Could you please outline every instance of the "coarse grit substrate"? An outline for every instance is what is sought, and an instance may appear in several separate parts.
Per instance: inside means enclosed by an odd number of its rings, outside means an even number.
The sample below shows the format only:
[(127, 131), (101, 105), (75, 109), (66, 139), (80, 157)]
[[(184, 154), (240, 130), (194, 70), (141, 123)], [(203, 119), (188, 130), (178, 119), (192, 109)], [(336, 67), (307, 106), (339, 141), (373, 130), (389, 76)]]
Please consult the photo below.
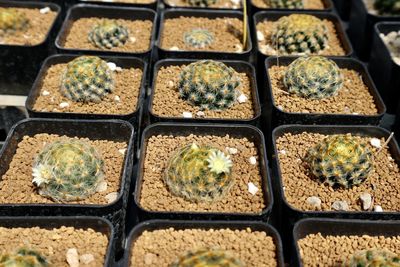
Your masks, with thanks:
[(305, 267), (315, 267), (320, 266), (333, 267), (340, 266), (343, 261), (351, 257), (353, 253), (359, 250), (377, 248), (386, 249), (394, 253), (399, 254), (400, 252), (400, 235), (391, 237), (362, 235), (362, 236), (351, 235), (345, 236), (331, 236), (333, 235), (324, 236), (319, 233), (317, 234), (310, 234), (298, 241), (298, 243), (300, 250), (301, 259)]
[(282, 111), (296, 113), (321, 113), (342, 114), (365, 115), (376, 115), (378, 112), (374, 99), (359, 73), (353, 70), (347, 69), (341, 69), (343, 76), (343, 86), (338, 92), (336, 96), (329, 97), (317, 100), (304, 98), (293, 94), (289, 94), (283, 83), (283, 78), (288, 67), (286, 66), (272, 66), (268, 71), (269, 73), (275, 105)]
[(183, 112), (190, 112), (194, 118), (208, 118), (231, 119), (250, 119), (254, 118), (255, 114), (251, 84), (250, 79), (246, 73), (239, 73), (242, 81), (242, 85), (239, 89), (247, 98), (246, 102), (242, 103), (236, 102), (230, 107), (224, 110), (219, 111), (211, 110), (203, 110), (202, 112), (198, 113), (201, 109), (199, 107), (192, 105), (187, 101), (180, 98), (179, 93), (178, 84), (180, 73), (185, 66), (173, 66), (161, 67), (157, 73), (154, 89), (154, 94), (152, 106), (152, 114), (162, 117), (174, 117), (183, 118)]
[[(1, 177), (0, 186), (0, 204), (23, 203), (55, 203), (51, 199), (41, 196), (37, 191), (36, 187), (32, 182), (32, 169), (34, 160), (38, 154), (45, 146), (45, 145), (60, 139), (71, 139), (70, 137), (45, 134), (37, 134), (33, 136), (24, 136), (22, 141), (18, 145), (17, 151), (13, 157), (8, 169), (5, 174)], [(116, 142), (105, 140), (90, 140), (86, 138), (77, 138), (87, 142), (95, 148), (101, 156), (104, 162), (104, 172), (107, 185), (104, 191), (95, 193), (84, 200), (68, 202), (68, 203), (91, 204), (106, 204), (115, 200), (115, 197), (111, 198), (120, 190), (121, 175), (122, 175), (125, 151), (127, 147), (127, 143), (123, 142)]]
[[(316, 209), (307, 202), (307, 198), (314, 196), (321, 199), (321, 211), (331, 211), (333, 202), (338, 201), (346, 201), (350, 211), (361, 211), (362, 207), (359, 194), (368, 193), (373, 197), (373, 205), (380, 205), (384, 211), (400, 211), (400, 173), (399, 168), (386, 147), (380, 153), (376, 153), (379, 149), (373, 146), (369, 143), (373, 137), (362, 137), (358, 136), (356, 137), (366, 144), (374, 156), (373, 170), (369, 174), (368, 179), (358, 186), (354, 186), (350, 189), (338, 188), (334, 189), (328, 185), (323, 184), (313, 176), (304, 162), (304, 158), (309, 148), (313, 147), (319, 142), (328, 136), (326, 135), (305, 132), (300, 134), (295, 134), (287, 133), (277, 139), (276, 142), (279, 160), (280, 162), (279, 167), (282, 174), (282, 180), (284, 188), (284, 195), (289, 205), (300, 210), (308, 211)], [(385, 141), (383, 138), (380, 141), (383, 145)]]
[(61, 112), (78, 113), (93, 114), (126, 115), (134, 112), (137, 107), (143, 73), (142, 70), (134, 68), (124, 68), (120, 71), (115, 71), (113, 72), (115, 84), (113, 92), (106, 95), (100, 103), (90, 102), (78, 102), (72, 101), (62, 95), (60, 91), (62, 75), (66, 68), (67, 64), (57, 64), (52, 66), (47, 70), (38, 86), (40, 87), (40, 92), (34, 103), (33, 108), (34, 111), (43, 112)]
[(140, 267), (149, 266), (166, 267), (173, 262), (180, 256), (186, 252), (203, 248), (217, 248), (230, 251), (244, 263), (247, 267), (270, 267), (277, 266), (276, 253), (276, 246), (272, 237), (267, 236), (265, 232), (253, 231), (249, 228), (245, 230), (225, 229), (212, 229), (210, 230), (196, 229), (175, 230), (172, 228), (143, 232), (133, 244), (131, 256), (131, 267)]
[[(321, 10), (327, 8), (324, 6), (324, 2), (321, 0), (303, 0), (304, 9), (310, 9)], [(252, 4), (259, 8), (269, 8), (271, 7), (267, 4), (265, 0), (252, 0)]]
[(73, 227), (65, 227), (63, 226), (59, 228), (47, 229), (38, 227), (24, 228), (10, 228), (0, 227), (0, 251), (8, 253), (14, 253), (19, 247), (28, 248), (36, 251), (45, 257), (50, 262), (51, 266), (64, 267), (71, 267), (67, 261), (67, 250), (76, 248), (81, 266), (90, 267), (96, 267), (103, 266), (106, 255), (107, 246), (109, 241), (106, 235), (91, 229), (77, 229)]
[[(143, 172), (143, 180), (140, 195), (140, 205), (145, 209), (153, 211), (197, 211), (241, 213), (253, 213), (260, 214), (267, 204), (264, 200), (263, 184), (267, 183), (261, 176), (259, 160), (261, 160), (256, 145), (245, 138), (235, 138), (227, 136), (198, 136), (194, 135), (184, 136), (165, 136), (159, 135), (150, 137), (147, 143)], [(165, 169), (170, 158), (176, 150), (194, 142), (199, 145), (208, 145), (213, 146), (228, 154), (227, 148), (237, 148), (237, 154), (230, 154), (233, 165), (231, 172), (235, 181), (235, 183), (225, 197), (218, 201), (210, 203), (193, 203), (171, 194), (163, 180)], [(252, 182), (258, 189), (255, 195), (251, 194), (248, 189), (248, 183)], [(255, 157), (256, 161), (254, 165), (250, 163), (250, 157)]]

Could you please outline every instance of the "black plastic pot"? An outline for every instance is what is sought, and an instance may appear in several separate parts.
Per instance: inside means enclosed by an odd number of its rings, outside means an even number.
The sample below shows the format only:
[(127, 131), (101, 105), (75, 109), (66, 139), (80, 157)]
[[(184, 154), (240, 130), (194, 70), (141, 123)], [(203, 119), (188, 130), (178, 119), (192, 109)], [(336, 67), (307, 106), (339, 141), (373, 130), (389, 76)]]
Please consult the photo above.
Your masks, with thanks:
[[(202, 59), (206, 58), (210, 59), (225, 60), (231, 59), (232, 60), (240, 60), (247, 61), (250, 59), (252, 47), (252, 44), (250, 36), (247, 39), (246, 49), (242, 52), (238, 53), (218, 51), (186, 51), (182, 50), (178, 51), (174, 51), (163, 49), (161, 46), (161, 40), (163, 32), (164, 22), (167, 18), (168, 19), (178, 18), (182, 16), (185, 17), (202, 17), (212, 19), (224, 17), (233, 18), (243, 19), (242, 12), (237, 11), (215, 10), (205, 10), (181, 8), (175, 8), (177, 9), (172, 9), (162, 12), (160, 26), (156, 43), (157, 51), (158, 54), (155, 59), (185, 58), (188, 59)], [(250, 34), (250, 29), (248, 25), (247, 30)]]
[(332, 0), (334, 5), (337, 12), (341, 18), (342, 19), (346, 21), (349, 20), (350, 15), (351, 7), (352, 0)]
[[(150, 59), (152, 49), (154, 42), (154, 38), (156, 30), (157, 14), (153, 10), (144, 8), (120, 7), (83, 4), (78, 4), (69, 9), (61, 29), (56, 39), (55, 44), (59, 53), (91, 54), (98, 55), (130, 56), (133, 56), (141, 58), (147, 61)], [(130, 20), (134, 19), (147, 20), (151, 20), (153, 23), (151, 38), (149, 48), (143, 52), (125, 52), (119, 51), (97, 50), (93, 50), (73, 48), (65, 48), (63, 44), (65, 38), (74, 21), (87, 17), (85, 18), (92, 17), (116, 19), (123, 19)], [(81, 38), (87, 38), (85, 35)]]
[(0, 227), (13, 228), (25, 228), (38, 227), (51, 230), (51, 229), (63, 227), (73, 227), (77, 229), (86, 229), (90, 228), (107, 236), (109, 240), (107, 247), (104, 263), (104, 267), (113, 266), (114, 260), (114, 255), (115, 239), (113, 226), (111, 225), (109, 221), (102, 218), (97, 217), (83, 216), (68, 216), (46, 217), (41, 216), (39, 217), (25, 217), (0, 217)]
[(118, 66), (124, 68), (138, 68), (143, 71), (143, 75), (141, 83), (137, 106), (136, 110), (133, 112), (125, 115), (101, 114), (75, 113), (57, 112), (44, 112), (32, 110), (35, 102), (40, 93), (40, 87), (47, 71), (52, 66), (58, 64), (64, 64), (69, 62), (79, 56), (75, 55), (69, 55), (64, 54), (60, 55), (55, 55), (46, 59), (29, 94), (25, 105), (28, 112), (31, 117), (66, 119), (119, 119), (128, 121), (135, 126), (137, 126), (139, 122), (139, 111), (143, 102), (145, 91), (145, 86), (147, 67), (148, 64), (137, 58), (131, 57), (117, 57), (105, 56), (101, 58), (106, 61), (113, 62)]
[(373, 32), (373, 28), (376, 23), (382, 21), (400, 21), (400, 16), (386, 16), (374, 15), (368, 12), (363, 0), (352, 0), (352, 4), (350, 17), (348, 33), (358, 57), (365, 61), (369, 59), (370, 55), (371, 43)]
[[(125, 141), (128, 145), (121, 174), (121, 178), (120, 189), (116, 200), (109, 204), (63, 204), (59, 203), (43, 204), (0, 204), (0, 214), (7, 216), (65, 216), (70, 215), (99, 216), (110, 220), (115, 227), (116, 233), (116, 238), (120, 241), (116, 248), (120, 247), (124, 233), (126, 209), (129, 188), (131, 180), (134, 149), (133, 145), (134, 131), (131, 125), (127, 122), (116, 120), (99, 121), (81, 120), (34, 119), (28, 119), (20, 122), (13, 127), (8, 136), (0, 156), (0, 177), (2, 177), (8, 169), (11, 161), (16, 151), (18, 144), (24, 136), (32, 136), (36, 134), (43, 133), (82, 137), (88, 138), (92, 140), (111, 140), (119, 142)], [(136, 216), (132, 214), (129, 216)]]
[[(167, 123), (157, 123), (146, 128), (143, 132), (141, 142), (140, 157), (134, 196), (139, 212), (139, 218), (141, 221), (151, 219), (170, 219), (191, 220), (212, 219), (235, 220), (241, 219), (246, 220), (268, 220), (273, 204), (273, 198), (266, 154), (264, 138), (262, 132), (253, 126), (237, 125), (210, 124), (206, 125), (202, 124), (189, 124)], [(186, 136), (190, 134), (224, 136), (227, 134), (231, 137), (242, 138), (246, 138), (254, 143), (258, 149), (260, 160), (260, 171), (263, 182), (263, 186), (262, 190), (264, 194), (264, 199), (268, 206), (259, 214), (245, 213), (199, 212), (171, 212), (151, 211), (142, 207), (140, 203), (140, 198), (144, 172), (144, 165), (147, 142), (150, 137), (160, 135)]]
[(47, 7), (58, 13), (51, 25), (49, 25), (48, 31), (43, 41), (36, 45), (14, 45), (0, 44), (0, 79), (2, 84), (6, 87), (21, 87), (21, 91), (27, 94), (34, 80), (42, 62), (48, 55), (48, 54), (53, 52), (53, 43), (59, 27), (61, 23), (60, 15), (61, 9), (57, 4), (42, 2), (8, 1), (0, 1), (0, 7), (32, 8), (39, 9)]
[[(268, 86), (267, 91), (269, 99), (271, 99), (273, 113), (272, 114), (273, 125), (294, 124), (340, 124), (347, 125), (355, 124), (366, 125), (364, 124), (378, 125), (386, 111), (386, 108), (365, 66), (358, 60), (350, 58), (339, 58), (331, 57), (331, 59), (336, 62), (339, 67), (354, 70), (360, 74), (364, 83), (365, 83), (374, 99), (378, 111), (378, 115), (364, 115), (342, 114), (326, 114), (304, 113), (296, 113), (286, 112), (279, 109), (276, 104), (273, 96), (270, 76), (268, 70), (269, 68), (278, 64), (277, 57), (270, 57), (265, 62), (267, 71), (265, 77), (266, 77)], [(279, 57), (279, 66), (287, 66), (298, 57)]]
[[(292, 225), (297, 221), (304, 218), (313, 217), (318, 217), (354, 219), (392, 220), (400, 218), (400, 212), (376, 212), (354, 211), (307, 211), (299, 210), (290, 205), (286, 200), (283, 189), (282, 177), (276, 142), (277, 139), (286, 133), (299, 134), (304, 132), (325, 134), (329, 135), (336, 134), (343, 134), (350, 133), (355, 135), (368, 136), (379, 138), (388, 138), (390, 134), (388, 131), (382, 128), (373, 126), (341, 126), (337, 125), (331, 126), (317, 126), (288, 125), (284, 126), (280, 126), (273, 131), (272, 135), (275, 159), (272, 164), (272, 170), (274, 185), (274, 193), (278, 200), (277, 204), (281, 209), (283, 213), (283, 219), (285, 223)], [(400, 151), (397, 142), (392, 138), (388, 145), (391, 155), (399, 166), (400, 164)]]
[(320, 233), (324, 236), (330, 235), (341, 236), (349, 236), (351, 235), (364, 236), (362, 235), (391, 237), (398, 236), (400, 232), (400, 223), (397, 221), (383, 221), (353, 220), (320, 219), (305, 219), (298, 222), (295, 226), (293, 232), (294, 243), (293, 264), (290, 266), (297, 266), (302, 267), (300, 249), (297, 244), (298, 240), (303, 238), (310, 234), (315, 234)]
[(223, 62), (237, 71), (246, 73), (250, 79), (250, 84), (252, 91), (252, 99), (255, 111), (255, 116), (250, 119), (242, 119), (198, 118), (169, 117), (162, 117), (157, 115), (153, 113), (153, 101), (155, 92), (155, 88), (158, 72), (162, 67), (173, 66), (180, 66), (189, 64), (196, 61), (183, 59), (173, 60), (165, 59), (167, 60), (162, 60), (156, 63), (154, 68), (154, 72), (152, 83), (152, 90), (150, 96), (148, 108), (151, 123), (160, 122), (193, 122), (197, 123), (201, 122), (224, 123), (243, 123), (255, 125), (259, 124), (259, 118), (261, 115), (261, 109), (258, 94), (257, 84), (255, 71), (254, 67), (250, 64), (246, 62), (240, 61), (223, 61)]
[(369, 70), (386, 105), (389, 113), (395, 114), (400, 98), (400, 93), (399, 89), (400, 85), (400, 66), (395, 63), (388, 48), (380, 36), (380, 34), (387, 34), (393, 31), (400, 31), (400, 22), (382, 22), (375, 24), (374, 29), (370, 61), (368, 66)]
[(134, 243), (141, 234), (145, 231), (150, 231), (173, 228), (176, 230), (193, 229), (202, 229), (206, 230), (211, 229), (222, 229), (243, 230), (249, 228), (254, 231), (258, 231), (265, 232), (267, 235), (272, 237), (276, 246), (277, 266), (282, 267), (284, 266), (283, 253), (283, 249), (280, 237), (277, 231), (271, 226), (265, 223), (249, 221), (233, 221), (229, 222), (225, 221), (200, 221), (196, 222), (190, 221), (184, 221), (154, 220), (150, 220), (142, 223), (136, 226), (130, 233), (125, 246), (125, 254), (122, 266), (126, 267), (130, 266), (131, 248)]
[[(293, 12), (301, 11), (316, 12), (331, 12), (333, 9), (334, 4), (333, 6), (332, 0), (322, 0), (322, 1), (324, 5), (324, 9), (288, 9), (268, 8), (262, 8), (255, 6), (252, 0), (249, 0), (249, 2), (251, 6), (251, 14), (254, 14), (260, 11), (280, 11)], [(343, 0), (346, 1), (350, 1), (348, 0)]]
[(89, 0), (77, 0), (78, 3), (87, 4), (92, 4), (109, 6), (113, 6), (120, 7), (118, 6), (125, 7), (139, 7), (148, 8), (153, 10), (157, 10), (157, 7), (158, 1), (156, 0), (152, 3), (129, 3), (114, 1), (113, 2)]

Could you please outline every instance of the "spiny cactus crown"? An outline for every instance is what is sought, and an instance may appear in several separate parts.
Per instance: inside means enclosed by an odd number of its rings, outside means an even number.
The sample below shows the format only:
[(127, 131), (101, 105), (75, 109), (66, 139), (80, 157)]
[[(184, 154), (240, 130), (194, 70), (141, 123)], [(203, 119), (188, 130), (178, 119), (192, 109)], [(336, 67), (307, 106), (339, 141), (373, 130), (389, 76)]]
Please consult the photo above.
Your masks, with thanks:
[(0, 257), (0, 266), (3, 267), (45, 267), (49, 266), (49, 264), (45, 257), (35, 251), (24, 248), (21, 248), (16, 251), (16, 253), (8, 254), (2, 254)]
[(271, 38), (272, 40), (273, 47), (283, 54), (305, 54), (318, 53), (326, 47), (328, 42), (328, 38), (327, 29), (323, 22), (323, 21), (312, 15), (302, 14), (293, 14), (291, 15), (281, 17), (275, 24)]
[(373, 167), (372, 154), (365, 144), (359, 141), (354, 137), (350, 135), (333, 135), (326, 138), (308, 151), (306, 158), (306, 160), (312, 172), (321, 182), (329, 184), (331, 186), (341, 186), (348, 189), (354, 185), (358, 185), (365, 181)]
[(204, 29), (196, 28), (184, 33), (184, 42), (188, 45), (197, 48), (204, 48), (209, 45), (214, 41), (214, 36), (211, 32), (206, 29)]
[(113, 73), (105, 61), (95, 56), (81, 56), (68, 63), (67, 67), (62, 76), (60, 91), (62, 95), (73, 101), (82, 102), (100, 102), (105, 96), (113, 91), (114, 87), (114, 82)]
[(380, 15), (400, 15), (400, 1), (398, 0), (375, 0), (374, 3), (374, 8), (378, 11)]
[(97, 191), (98, 185), (102, 182), (104, 177), (103, 170), (103, 161), (99, 155), (95, 148), (85, 142), (76, 140), (63, 140), (61, 141), (56, 141), (47, 145), (38, 155), (35, 160), (33, 168), (33, 182), (39, 189), (39, 194), (48, 197), (57, 202), (65, 202), (85, 199)]
[(105, 19), (93, 27), (88, 36), (89, 41), (93, 43), (92, 44), (101, 49), (110, 49), (114, 47), (118, 47), (124, 45), (127, 40), (129, 36), (128, 29), (122, 25), (118, 24), (116, 20)]
[(180, 97), (186, 100), (193, 105), (197, 106), (204, 110), (222, 110), (232, 106), (235, 102), (237, 97), (240, 93), (238, 89), (241, 85), (241, 79), (238, 73), (232, 68), (221, 62), (210, 60), (202, 60), (190, 64), (184, 67), (181, 72), (179, 77), (178, 86)]
[(14, 33), (18, 31), (24, 31), (29, 25), (29, 21), (23, 13), (14, 8), (1, 8), (0, 6), (0, 35)]
[(188, 2), (190, 6), (201, 7), (208, 7), (218, 2), (216, 1), (218, 0), (188, 0)]
[(169, 267), (244, 267), (245, 265), (238, 259), (226, 251), (217, 249), (208, 249), (205, 248), (189, 252), (179, 258), (176, 262), (172, 263)]
[(269, 8), (286, 9), (303, 9), (304, 7), (303, 0), (264, 0), (268, 6)]
[(344, 264), (344, 267), (361, 267), (359, 266), (366, 267), (400, 267), (400, 256), (392, 252), (385, 249), (370, 249), (366, 250), (358, 251), (351, 257), (349, 261)]
[(219, 199), (225, 196), (234, 183), (231, 173), (231, 169), (233, 164), (229, 157), (219, 150), (209, 146), (200, 146), (193, 144), (179, 149), (170, 159), (165, 172), (165, 182), (170, 190), (174, 195), (182, 197), (193, 202), (211, 202)]
[(343, 84), (343, 76), (339, 68), (335, 62), (324, 57), (316, 56), (309, 57), (301, 57), (292, 62), (288, 67), (285, 73), (283, 81), (285, 86), (288, 90), (288, 92), (305, 98), (318, 99), (324, 98), (335, 95), (342, 86)]

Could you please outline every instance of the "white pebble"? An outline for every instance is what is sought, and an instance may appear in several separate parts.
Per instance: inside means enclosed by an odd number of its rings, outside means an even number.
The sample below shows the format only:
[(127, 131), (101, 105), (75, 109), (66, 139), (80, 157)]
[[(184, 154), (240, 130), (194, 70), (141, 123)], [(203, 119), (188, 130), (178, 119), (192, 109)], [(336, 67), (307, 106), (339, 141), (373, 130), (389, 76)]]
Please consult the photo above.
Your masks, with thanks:
[(308, 204), (315, 208), (320, 209), (321, 209), (321, 204), (322, 202), (320, 198), (315, 196), (310, 196), (312, 197), (308, 197), (306, 201), (307, 201)]
[(250, 164), (255, 165), (257, 162), (256, 158), (253, 156), (249, 158), (249, 160)]
[(359, 115), (359, 113), (355, 112), (353, 112), (352, 115)]
[(121, 152), (122, 156), (123, 154), (124, 156), (127, 149), (125, 148), (117, 150), (119, 151), (120, 154)]
[(283, 150), (279, 150), (278, 153), (285, 155), (287, 154), (286, 150), (282, 149)]
[(96, 189), (97, 192), (103, 192), (107, 190), (107, 183), (106, 181), (102, 181), (101, 184), (100, 182)]
[(383, 210), (381, 206), (379, 205), (375, 205), (374, 207), (374, 211), (377, 212), (383, 212)]
[(232, 3), (236, 5), (239, 5), (241, 1), (242, 0), (231, 0)]
[(180, 49), (176, 46), (174, 46), (169, 49), (172, 51), (179, 51)]
[(79, 257), (78, 252), (76, 248), (69, 248), (66, 253), (66, 257), (67, 263), (68, 263), (70, 267), (79, 267)]
[(250, 194), (255, 195), (257, 193), (259, 189), (251, 182), (249, 182), (248, 185), (248, 189), (249, 193), (252, 193)]
[(206, 114), (202, 111), (199, 111), (195, 114), (199, 117), (204, 117), (205, 115)]
[(236, 50), (234, 51), (237, 53), (243, 52), (243, 48), (241, 44), (236, 44), (238, 45), (235, 45)]
[(167, 84), (169, 88), (172, 88), (174, 86), (174, 82), (171, 80), (169, 80)]
[(93, 260), (94, 262), (94, 256), (91, 254), (85, 254), (81, 256), (80, 257), (80, 262), (81, 262), (86, 265), (92, 262)]
[(137, 39), (135, 37), (131, 37), (129, 38), (132, 43), (135, 43)]
[(184, 118), (192, 118), (193, 116), (191, 112), (184, 112), (182, 113)]
[(61, 102), (59, 105), (60, 108), (65, 108), (69, 106), (69, 103), (65, 102)]
[(237, 154), (238, 153), (238, 149), (234, 148), (230, 148), (229, 146), (228, 151), (230, 154)]
[(349, 209), (348, 205), (346, 201), (336, 201), (332, 204), (332, 208), (335, 210), (340, 211), (348, 211)]
[(283, 106), (279, 105), (277, 107), (278, 109), (283, 111)]
[(50, 95), (50, 92), (46, 90), (45, 89), (42, 93), (43, 96), (47, 96)]
[(257, 31), (257, 40), (259, 41), (263, 41), (265, 39), (264, 35), (261, 31)]
[(43, 14), (45, 14), (51, 11), (52, 10), (48, 7), (47, 7), (40, 9), (40, 13)]
[(117, 94), (114, 98), (115, 101), (120, 102), (120, 98)]
[(117, 66), (115, 70), (117, 71), (115, 72), (122, 72), (122, 68), (118, 66)]
[(117, 67), (117, 65), (115, 63), (111, 62), (107, 62), (108, 67), (112, 70), (110, 71), (115, 71)]
[(110, 203), (116, 200), (118, 196), (118, 193), (117, 192), (114, 192), (107, 194), (105, 197), (108, 202), (109, 203)]
[(241, 103), (245, 103), (246, 102), (248, 98), (245, 96), (247, 95), (241, 94), (240, 95), (237, 99), (238, 102)]
[(381, 141), (377, 138), (372, 138), (370, 141), (371, 145), (377, 148), (381, 148)]
[(363, 210), (369, 210), (372, 204), (372, 198), (371, 194), (367, 193), (368, 192), (364, 192), (360, 194), (360, 199), (362, 203), (362, 206)]

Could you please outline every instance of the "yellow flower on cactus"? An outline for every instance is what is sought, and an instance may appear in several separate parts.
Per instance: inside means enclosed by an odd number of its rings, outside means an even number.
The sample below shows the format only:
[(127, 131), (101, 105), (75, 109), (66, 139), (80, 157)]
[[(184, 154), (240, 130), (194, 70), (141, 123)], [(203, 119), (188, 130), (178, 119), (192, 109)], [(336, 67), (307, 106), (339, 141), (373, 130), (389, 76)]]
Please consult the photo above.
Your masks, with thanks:
[(214, 151), (213, 150), (207, 161), (209, 163), (208, 168), (209, 168), (211, 172), (213, 172), (217, 174), (224, 173), (229, 173), (232, 166), (233, 165), (229, 155), (227, 156), (222, 152), (218, 150)]

